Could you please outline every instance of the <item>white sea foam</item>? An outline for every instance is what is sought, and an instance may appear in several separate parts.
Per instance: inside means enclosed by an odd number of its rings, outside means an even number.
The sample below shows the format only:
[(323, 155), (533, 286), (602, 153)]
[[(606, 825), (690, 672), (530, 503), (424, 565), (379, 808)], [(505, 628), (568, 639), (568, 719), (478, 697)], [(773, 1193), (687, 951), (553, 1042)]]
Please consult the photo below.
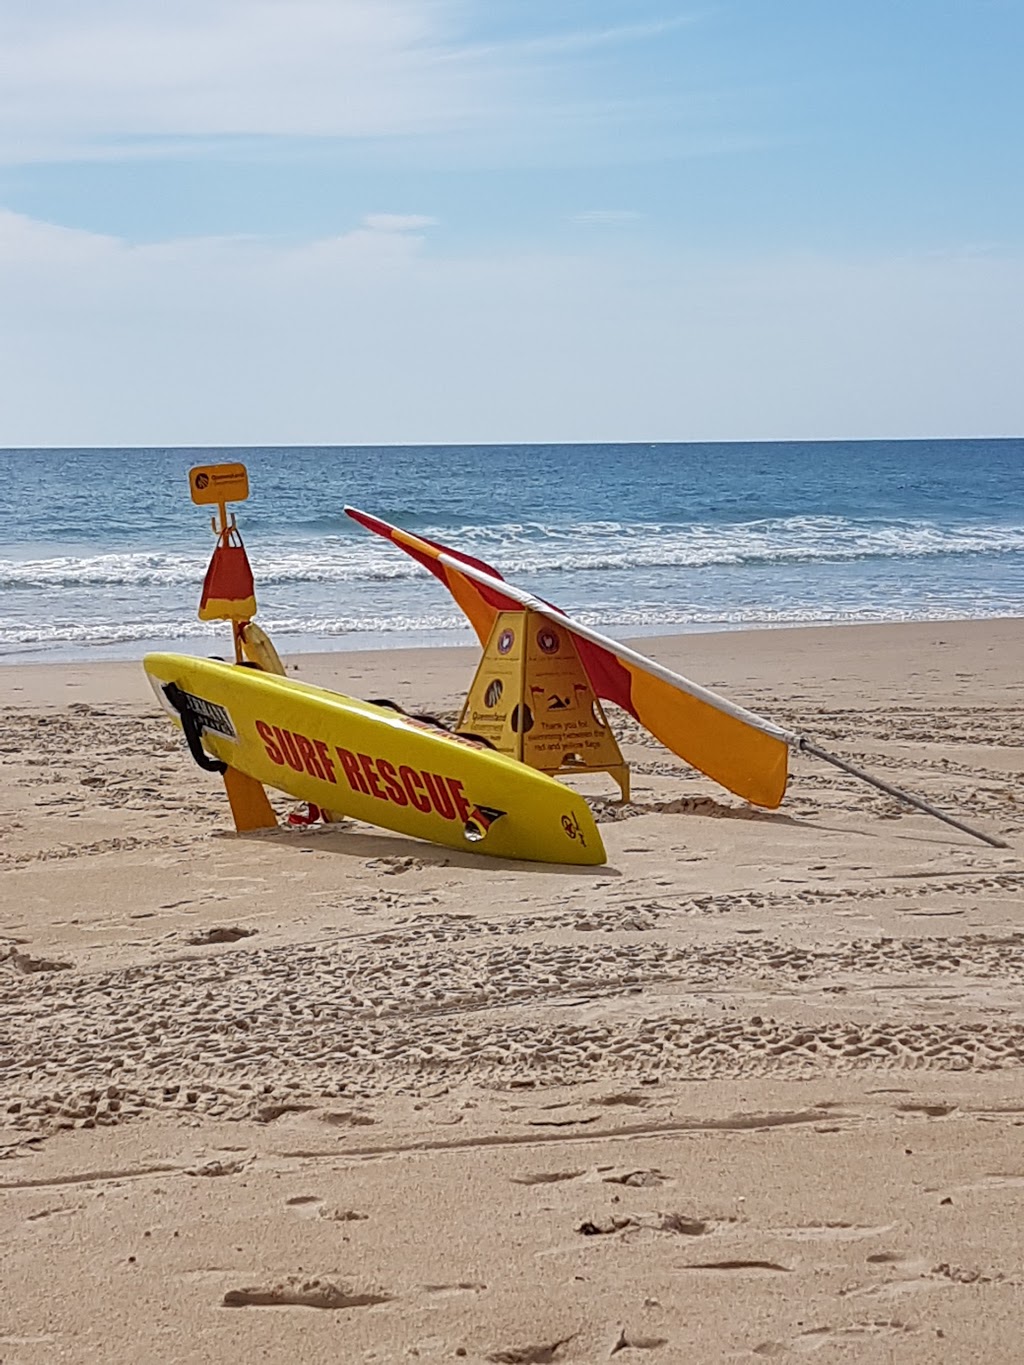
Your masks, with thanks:
[[(568, 525), (512, 523), (489, 527), (435, 528), (423, 534), (488, 560), (504, 575), (629, 571), (639, 569), (697, 569), (713, 567), (828, 564), (878, 560), (916, 560), (940, 557), (1024, 555), (1024, 525), (969, 522), (944, 525), (922, 520), (861, 522), (839, 517), (792, 517), (730, 524), (637, 524), (602, 522)], [(0, 590), (125, 588), (197, 587), (208, 564), (206, 554), (145, 551), (30, 559), (0, 558)], [(303, 584), (387, 583), (423, 577), (423, 569), (394, 546), (369, 537), (330, 535), (289, 548), (278, 539), (249, 546), (259, 584), (264, 588)]]
[[(965, 618), (990, 619), (1017, 617), (1021, 608), (994, 603), (976, 604), (971, 612), (961, 602), (949, 605), (823, 605), (797, 604), (785, 607), (755, 606), (714, 611), (697, 609), (577, 611), (572, 614), (580, 623), (621, 635), (631, 631), (641, 634), (764, 627), (952, 620)], [(170, 620), (160, 621), (55, 622), (36, 625), (0, 622), (0, 656), (13, 657), (20, 653), (62, 646), (96, 647), (215, 640), (227, 647), (229, 640), (224, 623)], [(260, 622), (281, 645), (300, 637), (327, 642), (331, 648), (344, 648), (349, 639), (372, 640), (382, 647), (400, 647), (412, 638), (429, 642), (432, 635), (457, 636), (469, 643), (474, 637), (465, 619), (459, 616), (419, 615), (274, 618), (260, 615)]]

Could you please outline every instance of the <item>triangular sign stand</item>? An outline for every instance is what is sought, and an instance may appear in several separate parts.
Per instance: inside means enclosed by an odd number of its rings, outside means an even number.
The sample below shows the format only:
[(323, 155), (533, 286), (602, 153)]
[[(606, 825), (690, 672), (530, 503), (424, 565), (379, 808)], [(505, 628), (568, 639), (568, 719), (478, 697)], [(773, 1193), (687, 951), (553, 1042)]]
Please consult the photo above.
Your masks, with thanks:
[(571, 634), (530, 609), (498, 613), (456, 729), (487, 739), (499, 750), (547, 774), (593, 772), (607, 772), (619, 786), (623, 802), (630, 800), (629, 770), (581, 661)]

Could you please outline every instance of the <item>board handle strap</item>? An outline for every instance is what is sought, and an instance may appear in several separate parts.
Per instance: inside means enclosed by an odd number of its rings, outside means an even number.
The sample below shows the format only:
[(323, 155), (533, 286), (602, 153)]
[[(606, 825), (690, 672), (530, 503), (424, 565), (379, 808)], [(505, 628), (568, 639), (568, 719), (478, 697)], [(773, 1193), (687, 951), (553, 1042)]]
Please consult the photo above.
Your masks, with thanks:
[(183, 693), (174, 682), (163, 685), (162, 689), (169, 703), (179, 715), (190, 753), (197, 765), (205, 771), (224, 775), (228, 765), (207, 755), (202, 745), (202, 718), (197, 716), (189, 707)]

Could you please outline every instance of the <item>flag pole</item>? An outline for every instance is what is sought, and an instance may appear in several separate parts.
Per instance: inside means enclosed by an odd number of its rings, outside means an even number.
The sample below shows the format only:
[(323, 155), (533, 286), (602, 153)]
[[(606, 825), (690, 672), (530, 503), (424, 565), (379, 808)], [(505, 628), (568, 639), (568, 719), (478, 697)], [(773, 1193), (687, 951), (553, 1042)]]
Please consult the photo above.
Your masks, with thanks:
[(983, 832), (941, 811), (925, 800), (873, 776), (850, 762), (830, 753), (804, 737), (800, 737), (797, 746), (798, 751), (808, 753), (852, 775), (894, 798), (923, 812), (995, 848), (1009, 848), (1007, 842)]
[[(211, 525), (217, 538), (217, 546), (228, 545), (228, 533), (236, 527), (236, 519), (233, 512), (229, 523), (226, 501), (221, 500), (217, 503), (219, 514), (219, 525), (217, 518), (211, 516)], [(245, 623), (232, 618), (231, 623), (233, 645), (236, 665), (240, 665), (243, 661), (242, 630)]]

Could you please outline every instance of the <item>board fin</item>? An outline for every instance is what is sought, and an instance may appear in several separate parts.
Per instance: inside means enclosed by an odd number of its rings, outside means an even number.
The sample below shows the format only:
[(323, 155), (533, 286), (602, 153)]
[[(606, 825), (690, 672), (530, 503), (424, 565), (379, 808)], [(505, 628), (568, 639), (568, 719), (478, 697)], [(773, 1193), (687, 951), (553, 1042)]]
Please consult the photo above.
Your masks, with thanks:
[(264, 672), (286, 677), (286, 670), (274, 645), (269, 636), (254, 621), (247, 621), (238, 626), (238, 635), (246, 658), (250, 663)]
[(240, 833), (277, 827), (277, 820), (263, 786), (259, 781), (228, 765), (223, 772), (223, 779), (236, 831)]

